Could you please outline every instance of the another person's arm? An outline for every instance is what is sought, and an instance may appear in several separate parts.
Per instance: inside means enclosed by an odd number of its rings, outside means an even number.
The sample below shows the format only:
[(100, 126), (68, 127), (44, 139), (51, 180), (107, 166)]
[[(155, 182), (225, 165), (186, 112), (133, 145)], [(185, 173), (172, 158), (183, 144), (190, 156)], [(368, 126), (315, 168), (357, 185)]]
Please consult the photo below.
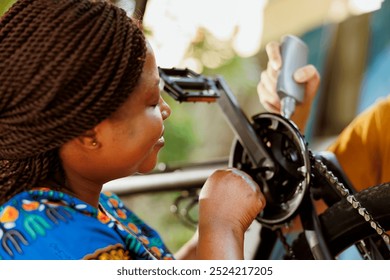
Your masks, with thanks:
[(355, 118), (342, 132), (335, 141), (328, 149), (335, 154), (343, 169), (354, 186), (359, 191), (371, 186), (390, 181), (390, 134), (388, 130), (390, 126), (390, 97), (376, 103)]

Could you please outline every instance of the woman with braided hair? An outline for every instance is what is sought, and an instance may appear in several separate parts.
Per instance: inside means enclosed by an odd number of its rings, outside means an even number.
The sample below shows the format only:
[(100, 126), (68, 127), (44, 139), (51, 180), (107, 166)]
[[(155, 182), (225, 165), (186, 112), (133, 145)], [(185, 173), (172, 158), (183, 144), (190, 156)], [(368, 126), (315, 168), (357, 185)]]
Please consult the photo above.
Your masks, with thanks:
[[(138, 24), (127, 16), (124, 11), (105, 1), (79, 0), (18, 0), (0, 20), (0, 259), (174, 259), (173, 255), (165, 246), (157, 233), (143, 222), (112, 193), (101, 193), (103, 184), (114, 179), (152, 170), (156, 164), (158, 151), (164, 146), (164, 121), (172, 112), (160, 95), (158, 73), (154, 55)], [(200, 193), (198, 233), (176, 257), (184, 258), (237, 259), (243, 258), (243, 240), (245, 231), (266, 203), (257, 185), (246, 175), (234, 169), (215, 171), (206, 182)]]

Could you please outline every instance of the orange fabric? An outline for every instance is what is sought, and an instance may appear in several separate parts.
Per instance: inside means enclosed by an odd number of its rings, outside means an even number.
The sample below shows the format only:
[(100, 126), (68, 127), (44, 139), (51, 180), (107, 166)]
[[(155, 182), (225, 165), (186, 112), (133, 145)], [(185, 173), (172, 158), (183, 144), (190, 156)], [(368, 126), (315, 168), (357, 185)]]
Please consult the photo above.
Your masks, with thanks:
[(341, 165), (349, 178), (358, 191), (384, 182), (390, 182), (390, 135), (389, 131), (390, 127), (390, 96), (385, 99), (380, 100), (358, 116), (354, 120), (349, 126), (344, 129), (338, 138), (328, 149), (335, 153)]

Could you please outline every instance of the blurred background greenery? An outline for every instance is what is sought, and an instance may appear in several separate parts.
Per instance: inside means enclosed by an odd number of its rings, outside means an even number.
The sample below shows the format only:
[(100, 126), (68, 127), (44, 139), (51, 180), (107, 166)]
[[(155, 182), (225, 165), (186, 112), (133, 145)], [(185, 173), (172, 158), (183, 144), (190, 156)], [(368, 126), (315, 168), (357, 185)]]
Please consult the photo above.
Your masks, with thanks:
[[(272, 40), (279, 41), (284, 34), (293, 34), (299, 36), (308, 44), (310, 50), (309, 61), (317, 67), (321, 75), (322, 83), (313, 108), (313, 113), (305, 134), (313, 149), (322, 149), (360, 112), (372, 104), (376, 99), (388, 94), (390, 80), (387, 75), (390, 65), (390, 36), (389, 31), (390, 0), (294, 0), (244, 0), (238, 1), (207, 0), (111, 0), (131, 14), (142, 19), (148, 38), (155, 51), (158, 64), (164, 67), (186, 67), (207, 75), (223, 75), (248, 117), (263, 111), (257, 97), (256, 88), (261, 72), (266, 66), (265, 44)], [(227, 162), (234, 136), (216, 104), (180, 104), (164, 96), (174, 111), (166, 123), (165, 139), (167, 144), (161, 152), (156, 172), (161, 172), (166, 169), (219, 160)], [(193, 234), (194, 229), (183, 225), (171, 212), (171, 203), (180, 193), (171, 191), (144, 195), (121, 195), (131, 209), (159, 231), (170, 248), (175, 251)], [(4, 13), (15, 0), (0, 0), (0, 14)]]

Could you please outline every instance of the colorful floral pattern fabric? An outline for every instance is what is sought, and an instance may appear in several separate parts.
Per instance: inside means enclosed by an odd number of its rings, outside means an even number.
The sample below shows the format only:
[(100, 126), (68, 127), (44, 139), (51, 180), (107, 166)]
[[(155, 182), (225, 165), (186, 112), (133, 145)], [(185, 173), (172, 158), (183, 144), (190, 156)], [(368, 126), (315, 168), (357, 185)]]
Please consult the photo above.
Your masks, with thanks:
[(45, 188), (20, 193), (0, 207), (0, 259), (36, 259), (40, 260), (59, 259), (71, 260), (72, 259), (174, 259), (172, 255), (163, 243), (158, 233), (148, 226), (131, 211), (122, 202), (115, 194), (107, 192), (101, 194), (99, 208), (97, 209), (70, 195)]

